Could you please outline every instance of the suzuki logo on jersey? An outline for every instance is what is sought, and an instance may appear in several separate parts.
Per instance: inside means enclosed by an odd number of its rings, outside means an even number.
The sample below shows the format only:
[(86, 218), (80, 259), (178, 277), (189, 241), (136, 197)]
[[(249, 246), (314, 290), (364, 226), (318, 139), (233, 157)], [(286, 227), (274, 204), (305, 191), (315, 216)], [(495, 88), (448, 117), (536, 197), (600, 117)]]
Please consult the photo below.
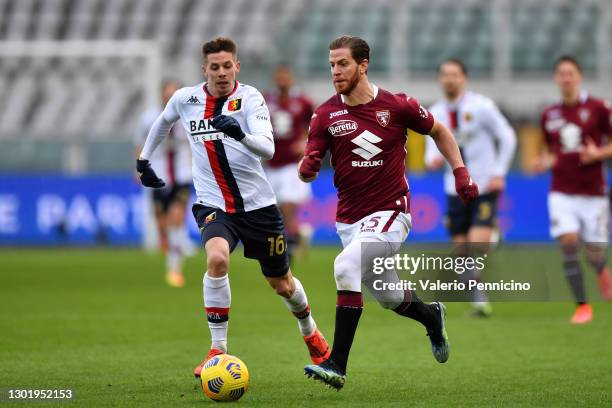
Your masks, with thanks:
[(386, 127), (388, 124), (390, 120), (390, 113), (389, 109), (384, 111), (376, 111), (376, 118), (378, 122), (382, 127)]
[(344, 109), (345, 110), (342, 110), (330, 113), (329, 118), (330, 119), (331, 119), (338, 116), (348, 114), (348, 110)]
[(355, 121), (349, 120), (340, 120), (331, 124), (328, 128), (329, 133), (333, 136), (344, 136), (354, 132), (358, 129), (358, 125)]
[(381, 138), (366, 130), (350, 141), (360, 147), (351, 150), (351, 151), (365, 159), (365, 161), (352, 161), (352, 167), (375, 167), (383, 164), (383, 159), (379, 160), (371, 161), (372, 158), (383, 151), (382, 149), (375, 145), (375, 144), (383, 140)]

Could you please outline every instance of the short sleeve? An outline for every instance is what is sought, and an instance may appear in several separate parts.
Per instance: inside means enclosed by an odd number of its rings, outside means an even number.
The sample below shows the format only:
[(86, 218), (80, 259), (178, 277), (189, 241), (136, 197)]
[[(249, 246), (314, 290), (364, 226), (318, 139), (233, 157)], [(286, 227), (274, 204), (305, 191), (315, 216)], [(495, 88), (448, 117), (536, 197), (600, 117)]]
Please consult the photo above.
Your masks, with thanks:
[(400, 94), (398, 95), (401, 99), (402, 107), (401, 111), (403, 116), (403, 120), (405, 124), (405, 127), (421, 134), (428, 134), (432, 128), (434, 123), (434, 116), (414, 98)]
[(314, 151), (318, 151), (320, 153), (320, 157), (323, 157), (328, 149), (330, 144), (330, 136), (326, 128), (324, 128), (321, 118), (316, 111), (311, 118), (310, 125), (308, 133), (307, 145), (305, 151), (305, 156)]

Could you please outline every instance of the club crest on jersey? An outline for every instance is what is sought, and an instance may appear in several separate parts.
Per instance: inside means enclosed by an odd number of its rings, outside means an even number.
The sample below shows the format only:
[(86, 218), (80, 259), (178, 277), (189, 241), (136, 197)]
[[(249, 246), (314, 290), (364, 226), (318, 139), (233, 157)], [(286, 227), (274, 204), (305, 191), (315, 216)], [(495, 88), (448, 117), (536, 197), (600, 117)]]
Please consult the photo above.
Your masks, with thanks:
[(208, 215), (205, 219), (205, 224), (207, 224), (215, 220), (216, 218), (216, 211)]
[(377, 121), (382, 127), (386, 127), (389, 123), (390, 119), (390, 113), (389, 109), (384, 111), (376, 111), (376, 117)]
[(464, 121), (467, 122), (471, 122), (473, 118), (473, 115), (469, 112), (465, 112), (463, 116)]
[(242, 99), (243, 98), (237, 98), (239, 99), (235, 99), (228, 102), (228, 111), (237, 111), (241, 109)]
[(590, 113), (588, 109), (580, 109), (578, 113), (580, 119), (583, 123), (587, 122), (590, 116)]

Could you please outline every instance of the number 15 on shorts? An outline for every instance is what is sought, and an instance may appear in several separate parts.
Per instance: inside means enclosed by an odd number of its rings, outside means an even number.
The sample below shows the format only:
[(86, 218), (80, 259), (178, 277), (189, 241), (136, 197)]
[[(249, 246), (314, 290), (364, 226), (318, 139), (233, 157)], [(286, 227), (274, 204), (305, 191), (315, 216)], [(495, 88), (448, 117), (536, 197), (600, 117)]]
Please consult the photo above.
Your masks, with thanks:
[(269, 256), (281, 255), (286, 251), (286, 246), (283, 235), (278, 235), (276, 236), (272, 236), (267, 238), (269, 245)]

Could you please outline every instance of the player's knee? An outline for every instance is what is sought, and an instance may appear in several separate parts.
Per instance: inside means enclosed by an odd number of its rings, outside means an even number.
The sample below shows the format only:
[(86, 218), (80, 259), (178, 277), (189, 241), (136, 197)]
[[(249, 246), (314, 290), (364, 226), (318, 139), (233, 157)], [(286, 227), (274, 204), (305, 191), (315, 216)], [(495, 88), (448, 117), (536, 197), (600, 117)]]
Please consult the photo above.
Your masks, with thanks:
[(288, 279), (277, 279), (270, 282), (271, 285), (275, 291), (277, 295), (281, 296), (285, 298), (288, 298), (292, 296), (295, 288)]
[(343, 252), (341, 252), (336, 258), (334, 262), (334, 276), (338, 290), (355, 290), (359, 291), (361, 286), (361, 277), (360, 264), (359, 266), (360, 259), (352, 259)]
[(207, 266), (209, 273), (214, 276), (221, 276), (227, 273), (228, 268), (229, 264), (229, 255), (223, 251), (216, 251), (210, 251), (207, 255)]
[(578, 252), (579, 248), (579, 238), (577, 234), (566, 234), (559, 237), (559, 241), (561, 246), (562, 252), (565, 254), (574, 254)]

